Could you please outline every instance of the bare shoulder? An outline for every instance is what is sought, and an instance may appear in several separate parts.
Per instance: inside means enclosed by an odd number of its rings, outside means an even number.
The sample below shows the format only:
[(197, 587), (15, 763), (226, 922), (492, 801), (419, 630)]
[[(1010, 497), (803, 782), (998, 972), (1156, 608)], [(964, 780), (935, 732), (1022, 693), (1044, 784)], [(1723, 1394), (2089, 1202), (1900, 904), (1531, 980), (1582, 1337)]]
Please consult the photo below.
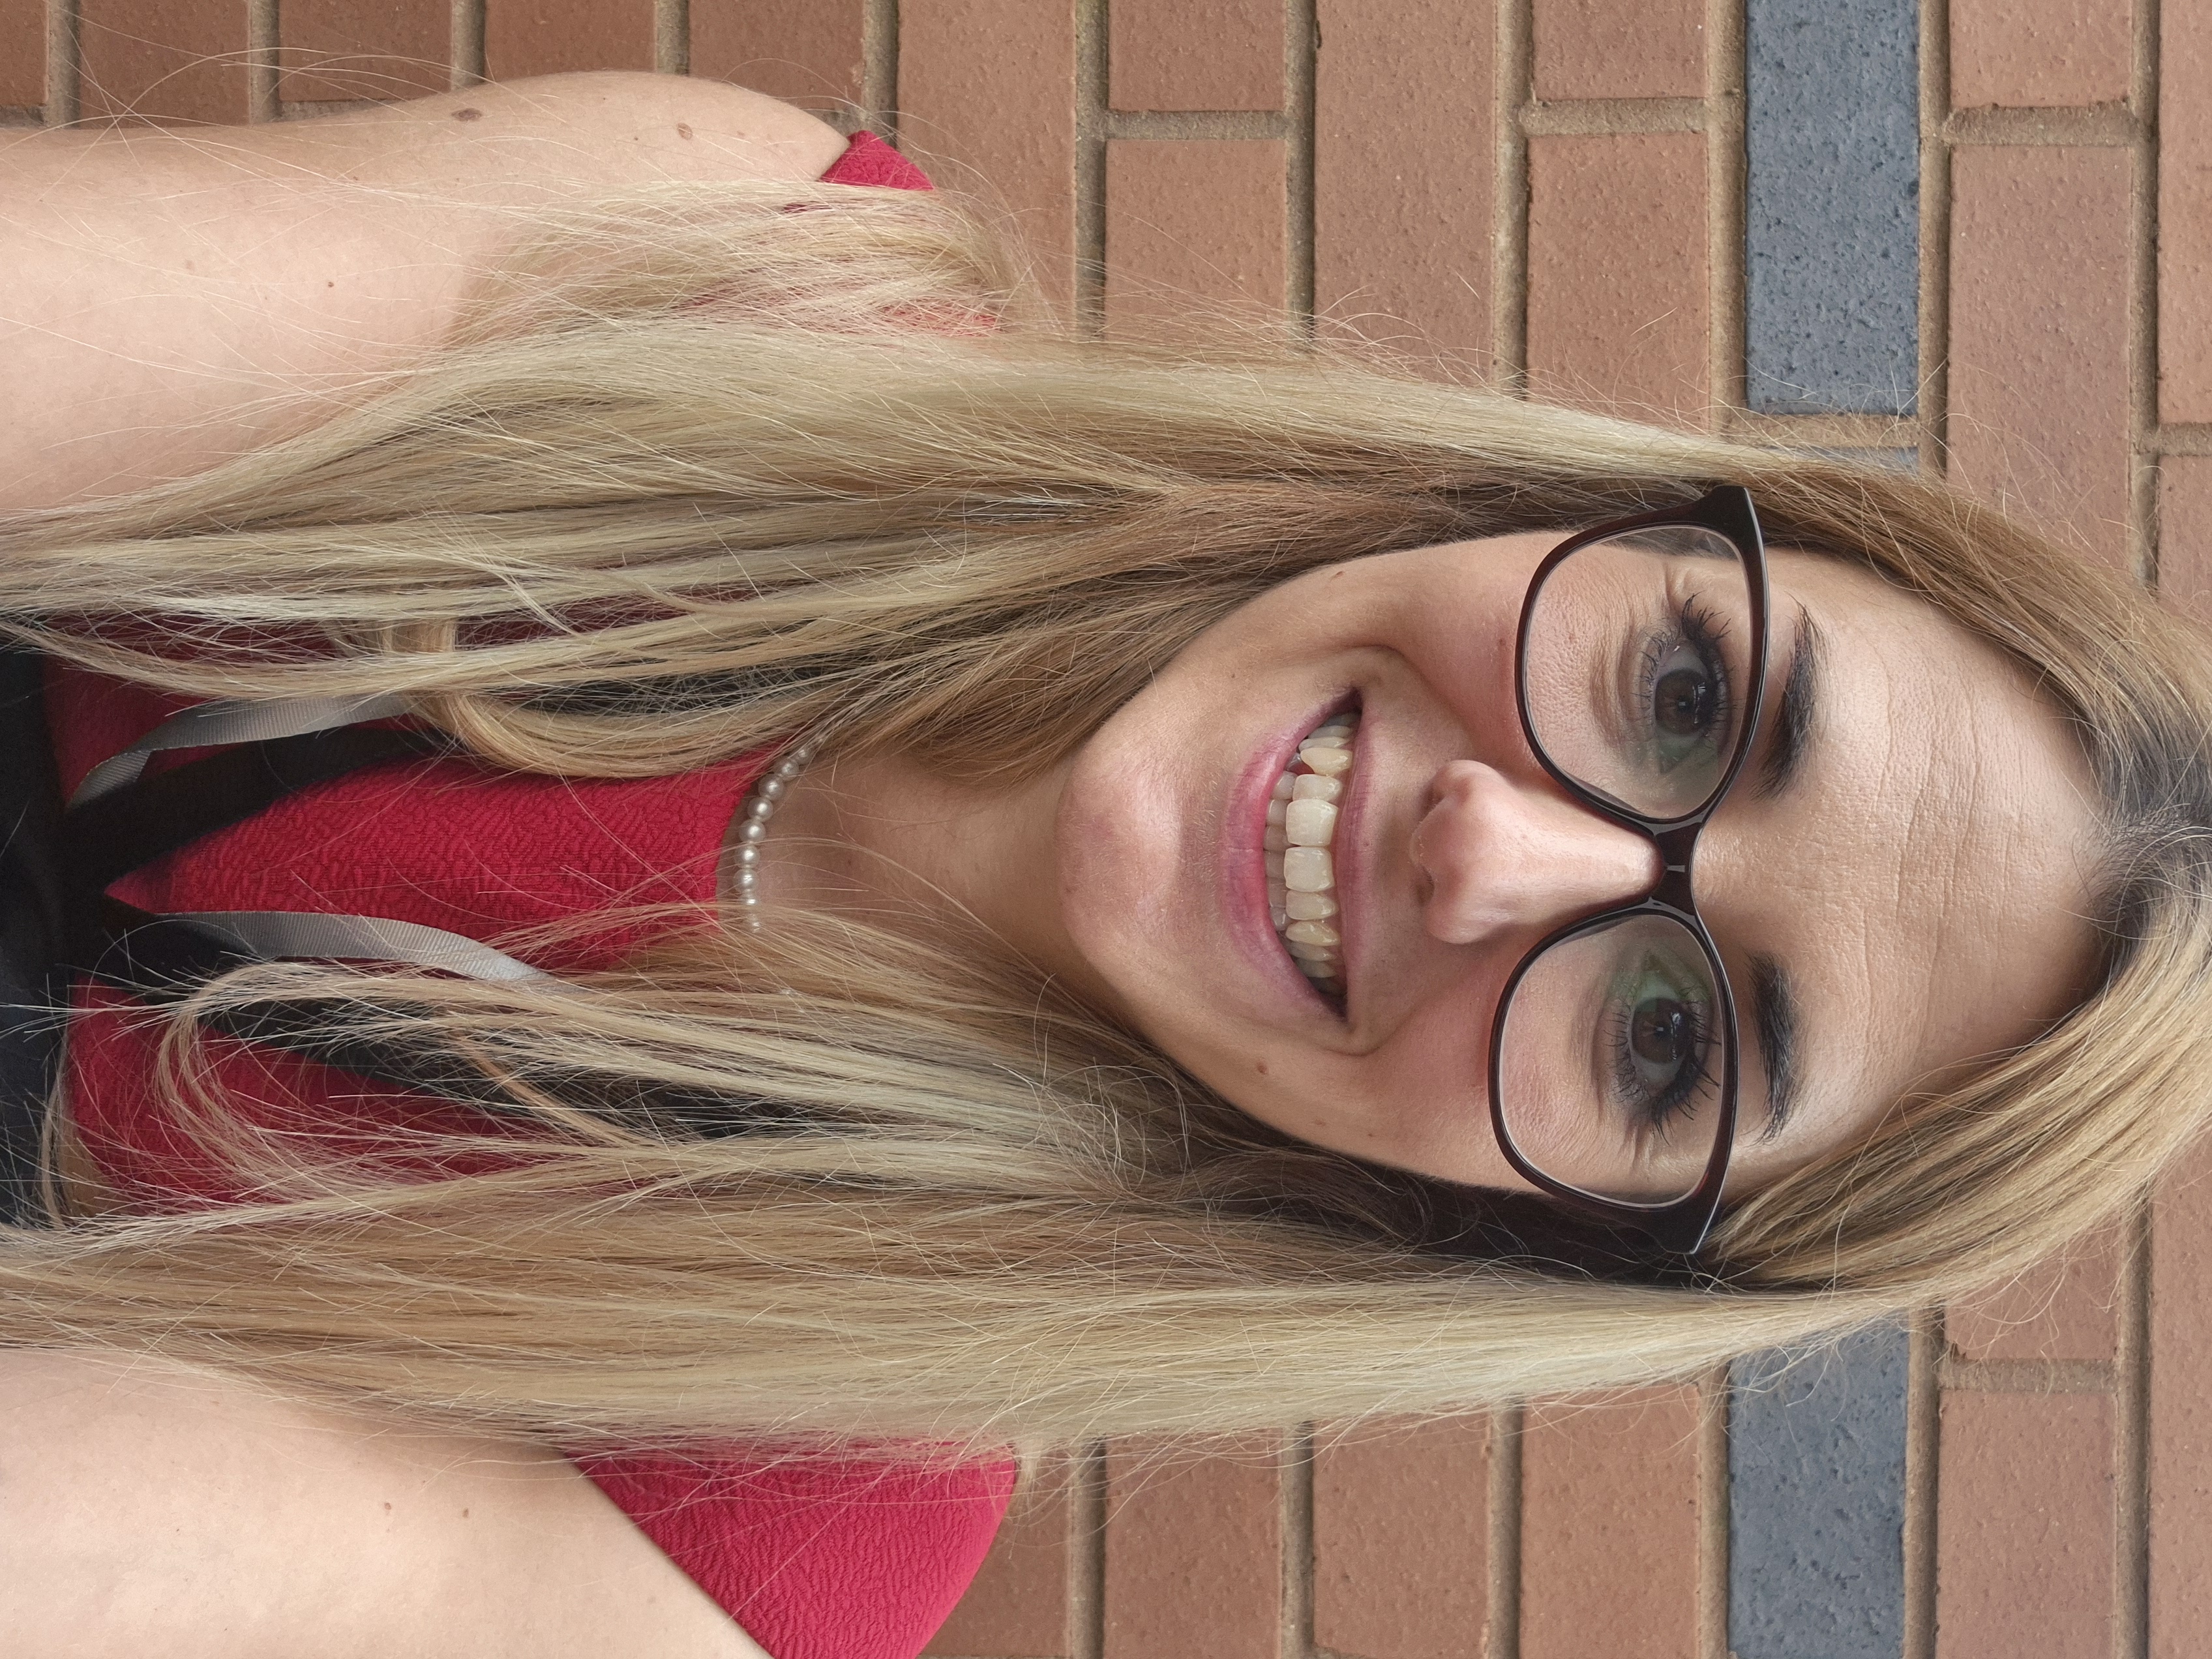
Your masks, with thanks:
[(398, 104), (249, 126), (0, 131), (0, 385), (48, 392), (21, 401), (0, 428), (0, 509), (54, 506), (191, 472), (326, 416), (332, 395), (420, 360), (445, 339), (464, 297), (540, 210), (658, 185), (801, 182), (820, 178), (847, 147), (836, 129), (790, 105), (737, 86), (678, 76), (617, 72), (560, 76), (486, 85)]
[(283, 1400), (234, 1382), (87, 1355), (0, 1352), (0, 1619), (8, 1651), (28, 1658), (118, 1659), (155, 1652), (176, 1659), (352, 1659), (403, 1653), (425, 1659), (767, 1659), (764, 1654), (570, 1463), (541, 1447), (412, 1430)]
[(0, 215), (57, 191), (79, 200), (127, 183), (142, 210), (166, 199), (145, 189), (149, 179), (193, 192), (259, 186), (296, 194), (311, 186), (428, 190), (432, 205), (495, 201), (520, 191), (582, 185), (613, 188), (663, 179), (795, 180), (817, 179), (846, 148), (846, 138), (821, 119), (772, 97), (727, 83), (639, 72), (599, 71), (489, 83), (459, 92), (246, 127), (98, 127), (25, 131), (0, 138)]
[(369, 110), (231, 131), (228, 139), (252, 149), (276, 150), (279, 165), (297, 162), (325, 177), (372, 178), (401, 173), (425, 188), (449, 187), (464, 198), (501, 190), (575, 185), (614, 187), (669, 179), (702, 181), (817, 179), (846, 148), (846, 139), (823, 120), (779, 100), (729, 83), (641, 72), (595, 71), (495, 83)]
[(486, 87), (403, 106), (417, 123), (445, 122), (448, 131), (473, 148), (495, 148), (506, 137), (558, 149), (569, 148), (593, 170), (630, 167), (655, 177), (818, 179), (846, 148), (846, 137), (818, 118), (770, 96), (729, 83), (643, 72), (601, 71), (550, 76)]

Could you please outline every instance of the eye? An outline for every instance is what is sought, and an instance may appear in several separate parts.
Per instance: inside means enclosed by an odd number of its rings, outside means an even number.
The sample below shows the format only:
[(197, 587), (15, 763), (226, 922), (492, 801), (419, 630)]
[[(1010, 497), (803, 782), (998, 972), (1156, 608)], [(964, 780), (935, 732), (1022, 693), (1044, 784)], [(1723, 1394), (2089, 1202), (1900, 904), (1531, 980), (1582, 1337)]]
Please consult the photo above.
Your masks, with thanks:
[(1645, 641), (1637, 679), (1647, 730), (1650, 763), (1659, 774), (1671, 773), (1686, 764), (1717, 762), (1725, 752), (1733, 727), (1731, 686), (1722, 645), (1726, 625), (1693, 602), (1682, 607), (1668, 627)]
[(1665, 734), (1680, 738), (1697, 737), (1711, 728), (1713, 711), (1718, 700), (1717, 686), (1703, 664), (1679, 664), (1664, 668), (1653, 688), (1653, 720)]
[(1711, 1022), (1713, 994), (1699, 975), (1684, 975), (1666, 962), (1648, 957), (1626, 976), (1612, 1014), (1614, 1082), (1619, 1098), (1636, 1126), (1662, 1131), (1683, 1111), (1707, 1079), (1712, 1042)]

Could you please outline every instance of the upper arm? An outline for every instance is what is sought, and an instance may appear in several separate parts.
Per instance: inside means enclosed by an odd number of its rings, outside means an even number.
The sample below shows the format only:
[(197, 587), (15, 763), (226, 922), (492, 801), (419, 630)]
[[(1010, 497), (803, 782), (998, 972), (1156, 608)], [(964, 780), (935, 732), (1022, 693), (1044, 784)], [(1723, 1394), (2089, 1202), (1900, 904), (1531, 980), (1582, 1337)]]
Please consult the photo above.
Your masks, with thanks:
[(9, 1651), (33, 1659), (131, 1659), (152, 1652), (174, 1659), (386, 1659), (397, 1653), (416, 1659), (768, 1659), (757, 1647), (571, 1464), (542, 1448), (404, 1429), (278, 1400), (244, 1385), (110, 1358), (0, 1352), (0, 1623)]
[(605, 72), (490, 85), (397, 106), (253, 127), (27, 131), (0, 149), (0, 384), (9, 387), (10, 420), (0, 431), (0, 508), (58, 504), (189, 472), (295, 428), (316, 396), (341, 394), (368, 376), (407, 364), (442, 338), (471, 282), (511, 234), (518, 211), (654, 180), (814, 179), (836, 161), (846, 141), (817, 118), (758, 93), (686, 77)]

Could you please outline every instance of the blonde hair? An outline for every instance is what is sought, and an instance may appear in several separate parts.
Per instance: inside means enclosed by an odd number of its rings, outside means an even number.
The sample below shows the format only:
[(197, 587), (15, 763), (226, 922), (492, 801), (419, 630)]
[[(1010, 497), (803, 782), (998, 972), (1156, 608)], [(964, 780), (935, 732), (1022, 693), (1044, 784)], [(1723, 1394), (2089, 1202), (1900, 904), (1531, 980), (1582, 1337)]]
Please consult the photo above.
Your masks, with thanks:
[[(495, 986), (289, 963), (240, 972), (167, 1012), (160, 1092), (260, 1201), (159, 1216), (126, 1207), (12, 1237), (0, 1255), (0, 1341), (153, 1349), (411, 1413), (587, 1444), (747, 1435), (1023, 1444), (1455, 1407), (1686, 1374), (1743, 1351), (1832, 1331), (2011, 1273), (2124, 1206), (2212, 1111), (2206, 997), (2212, 699), (2198, 638), (2130, 587), (1985, 508), (1917, 478), (1529, 404), (1274, 342), (1173, 354), (1079, 342), (1031, 308), (993, 235), (946, 197), (783, 187), (660, 192), (549, 220), (479, 294), (449, 349), (293, 439), (171, 486), (0, 523), (0, 617), (17, 639), (104, 672), (195, 696), (266, 696), (392, 690), (493, 762), (553, 774), (625, 777), (688, 769), (811, 731), (842, 752), (907, 751), (967, 781), (1015, 782), (1063, 757), (1196, 632), (1264, 588), (1320, 564), (1395, 549), (1597, 520), (1730, 480), (1752, 489), (1772, 541), (1860, 562), (2011, 653), (2079, 730), (2109, 803), (2108, 982), (2043, 1039), (1741, 1205), (1709, 1247), (1711, 1284), (1630, 1284), (1512, 1258), (1473, 1196), (1285, 1141), (981, 940), (850, 916), (786, 915), (760, 937), (674, 934), (625, 969), (568, 984)], [(246, 1121), (204, 1083), (192, 1018), (288, 1000), (331, 1012), (335, 1029), (433, 1048), (506, 1103), (487, 1128), (343, 1148)]]

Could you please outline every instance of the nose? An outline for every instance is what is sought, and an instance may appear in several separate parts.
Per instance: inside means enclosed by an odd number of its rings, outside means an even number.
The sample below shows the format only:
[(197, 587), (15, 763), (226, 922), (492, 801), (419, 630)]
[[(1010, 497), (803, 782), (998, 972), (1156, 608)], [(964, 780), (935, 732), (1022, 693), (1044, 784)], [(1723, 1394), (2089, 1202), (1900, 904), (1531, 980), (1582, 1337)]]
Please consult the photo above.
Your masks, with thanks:
[(1612, 905), (1632, 902), (1653, 889), (1662, 872), (1658, 852), (1649, 838), (1589, 811), (1547, 783), (1517, 782), (1491, 766), (1455, 759), (1441, 767), (1429, 789), (1430, 805), (1412, 836), (1411, 855), (1432, 884), (1425, 908), (1425, 928), (1436, 939), (1455, 945), (1477, 943), (1500, 933), (1540, 931)]

